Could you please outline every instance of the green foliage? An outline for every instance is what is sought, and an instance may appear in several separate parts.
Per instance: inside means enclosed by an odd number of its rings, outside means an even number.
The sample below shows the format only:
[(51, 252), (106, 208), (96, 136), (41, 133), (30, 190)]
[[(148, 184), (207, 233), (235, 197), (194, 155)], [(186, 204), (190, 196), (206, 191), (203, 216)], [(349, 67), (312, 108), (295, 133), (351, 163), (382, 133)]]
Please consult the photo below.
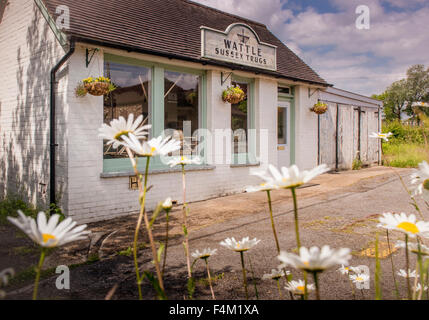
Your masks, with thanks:
[(429, 138), (429, 128), (425, 127), (413, 126), (405, 125), (398, 121), (393, 121), (383, 124), (383, 132), (392, 132), (393, 135), (389, 138), (389, 143), (384, 143), (383, 147), (386, 145), (401, 143), (408, 143), (425, 144), (424, 134)]
[(361, 169), (363, 164), (361, 160), (357, 157), (353, 160), (352, 166), (352, 170), (359, 170)]
[(401, 143), (396, 144), (386, 144), (383, 146), (384, 156), (387, 165), (394, 167), (409, 168), (414, 168), (418, 166), (418, 164), (424, 160), (429, 161), (428, 154), (423, 145), (419, 144)]
[(142, 280), (145, 278), (147, 278), (157, 293), (157, 296), (159, 300), (166, 300), (167, 298), (164, 292), (160, 287), (158, 279), (156, 279), (152, 273), (148, 271), (144, 271), (143, 277)]
[[(402, 79), (393, 83), (387, 88), (385, 92), (379, 95), (374, 95), (371, 97), (384, 101), (384, 111), (386, 118), (386, 120), (391, 121), (395, 119), (401, 120), (401, 115), (404, 111), (409, 116), (415, 116), (416, 114), (412, 107), (413, 103), (429, 101), (429, 68), (425, 70), (424, 65), (412, 65), (407, 71), (407, 79)], [(423, 112), (429, 115), (429, 110), (424, 108)]]
[(10, 216), (14, 217), (18, 216), (17, 210), (21, 210), (25, 215), (35, 218), (37, 216), (38, 210), (32, 205), (24, 201), (21, 197), (14, 195), (10, 195), (3, 199), (5, 200), (0, 201), (0, 225), (7, 223), (7, 217)]

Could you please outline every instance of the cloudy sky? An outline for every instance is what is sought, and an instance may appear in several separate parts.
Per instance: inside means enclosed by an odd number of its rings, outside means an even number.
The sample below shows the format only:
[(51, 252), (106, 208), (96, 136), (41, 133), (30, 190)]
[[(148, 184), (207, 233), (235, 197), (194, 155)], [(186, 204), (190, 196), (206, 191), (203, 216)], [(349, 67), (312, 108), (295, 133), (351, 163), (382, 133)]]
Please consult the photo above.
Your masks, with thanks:
[[(406, 69), (413, 64), (423, 64), (429, 67), (429, 0), (287, 0), (194, 0), (197, 2), (260, 22), (265, 23), (272, 32), (326, 80), (337, 87), (366, 95), (383, 92), (387, 86), (394, 81), (405, 77)], [(357, 30), (355, 22), (359, 15), (354, 12), (359, 5), (367, 5), (370, 10), (370, 30)]]

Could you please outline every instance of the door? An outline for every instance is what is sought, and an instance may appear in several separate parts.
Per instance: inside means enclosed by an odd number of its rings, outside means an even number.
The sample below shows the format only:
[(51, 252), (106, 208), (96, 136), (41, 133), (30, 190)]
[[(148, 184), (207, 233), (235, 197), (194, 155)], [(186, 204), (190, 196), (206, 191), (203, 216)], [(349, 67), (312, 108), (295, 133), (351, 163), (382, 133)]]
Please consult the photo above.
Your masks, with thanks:
[(277, 121), (278, 119), (277, 126), (277, 131), (278, 143), (277, 147), (278, 161), (278, 167), (286, 167), (290, 166), (290, 102), (279, 102), (278, 108)]

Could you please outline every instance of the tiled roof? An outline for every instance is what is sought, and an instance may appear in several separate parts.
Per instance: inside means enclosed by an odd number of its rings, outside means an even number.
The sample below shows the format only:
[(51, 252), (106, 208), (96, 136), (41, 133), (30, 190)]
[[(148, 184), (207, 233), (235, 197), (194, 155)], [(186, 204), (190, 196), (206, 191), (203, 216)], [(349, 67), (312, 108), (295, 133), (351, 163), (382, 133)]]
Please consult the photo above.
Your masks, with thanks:
[[(294, 80), (301, 80), (317, 84), (328, 85), (325, 81), (269, 31), (265, 25), (236, 16), (186, 0), (57, 0), (43, 0), (52, 17), (56, 17), (55, 11), (57, 6), (62, 5), (68, 6), (70, 10), (70, 28), (67, 33), (90, 42), (116, 46), (121, 48), (162, 55), (185, 60), (227, 66), (234, 69), (254, 71)], [(277, 46), (277, 72), (270, 71), (228, 63), (207, 60), (201, 58), (201, 25), (219, 30), (225, 30), (231, 23), (243, 22), (255, 30), (261, 41)]]

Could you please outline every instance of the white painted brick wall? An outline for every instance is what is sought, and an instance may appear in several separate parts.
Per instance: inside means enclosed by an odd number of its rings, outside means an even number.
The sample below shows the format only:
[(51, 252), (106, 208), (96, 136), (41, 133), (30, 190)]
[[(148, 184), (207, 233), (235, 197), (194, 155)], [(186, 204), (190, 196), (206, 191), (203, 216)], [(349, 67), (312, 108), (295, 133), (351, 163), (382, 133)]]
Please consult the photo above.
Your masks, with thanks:
[[(128, 188), (129, 177), (101, 178), (102, 169), (102, 140), (98, 136), (98, 129), (103, 121), (103, 111), (102, 98), (89, 96), (82, 98), (75, 98), (72, 93), (74, 88), (78, 81), (90, 75), (95, 76), (102, 72), (102, 51), (87, 70), (85, 66), (85, 52), (83, 47), (77, 49), (70, 61), (70, 66), (68, 120), (68, 170), (69, 174), (68, 183), (68, 213), (76, 219), (82, 222), (86, 222), (106, 219), (138, 211), (138, 192)], [(187, 201), (197, 201), (243, 191), (245, 187), (258, 182), (257, 178), (249, 175), (249, 167), (232, 167), (228, 164), (215, 164), (216, 168), (212, 170), (202, 171), (191, 171), (186, 174), (187, 184)], [(263, 108), (255, 110), (260, 117), (257, 126), (269, 128), (269, 162), (277, 163), (276, 144), (276, 118), (277, 84), (274, 80), (258, 80), (255, 87), (258, 104), (263, 101)], [(222, 90), (228, 85), (229, 81), (221, 88), (220, 71), (208, 71), (207, 92), (208, 99), (207, 108), (209, 129), (229, 129), (231, 121), (230, 105), (225, 103), (221, 99)], [(182, 188), (181, 175), (178, 171), (173, 173), (154, 173), (149, 176), (149, 184), (154, 186), (150, 191), (147, 198), (148, 208), (152, 208), (160, 201), (169, 196), (181, 203), (182, 197)]]
[[(49, 189), (44, 195), (38, 183), (49, 184), (49, 100), (50, 70), (64, 54), (63, 50), (33, 0), (15, 0), (8, 3), (0, 27), (0, 140), (0, 198), (8, 194), (18, 194), (40, 206), (46, 206), (48, 199)], [(65, 137), (65, 124), (63, 111), (65, 78), (60, 76), (59, 80), (57, 101), (58, 109), (57, 116), (58, 140), (62, 141)], [(66, 149), (61, 145), (58, 149), (57, 157), (58, 163), (58, 183), (59, 189), (65, 189), (67, 162), (65, 156)], [(63, 195), (64, 202), (67, 196)]]

